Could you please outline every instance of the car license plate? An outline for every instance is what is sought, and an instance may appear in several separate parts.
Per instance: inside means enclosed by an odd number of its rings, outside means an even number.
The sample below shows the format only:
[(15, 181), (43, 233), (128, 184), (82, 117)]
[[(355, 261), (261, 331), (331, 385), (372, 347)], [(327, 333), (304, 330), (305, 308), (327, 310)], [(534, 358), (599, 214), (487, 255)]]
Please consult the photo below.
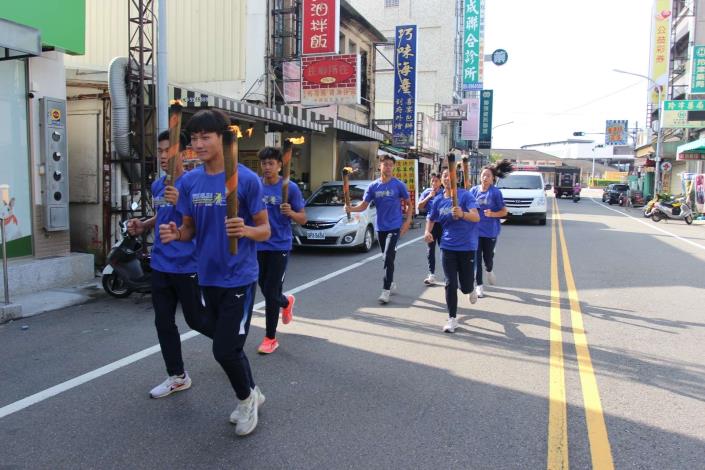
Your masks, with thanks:
[(317, 231), (308, 231), (307, 234), (307, 239), (319, 240), (323, 240), (325, 239), (325, 235), (323, 232)]

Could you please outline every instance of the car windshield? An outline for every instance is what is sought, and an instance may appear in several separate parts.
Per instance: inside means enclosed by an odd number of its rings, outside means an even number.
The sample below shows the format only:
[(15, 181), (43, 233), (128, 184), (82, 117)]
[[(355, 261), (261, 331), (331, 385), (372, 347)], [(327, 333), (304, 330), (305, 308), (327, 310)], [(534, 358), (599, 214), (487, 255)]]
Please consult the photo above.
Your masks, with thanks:
[[(343, 206), (344, 202), (343, 191), (342, 185), (331, 185), (329, 186), (323, 186), (313, 194), (307, 203), (307, 206)], [(351, 184), (350, 187), (350, 192), (351, 204), (354, 205), (360, 203), (364, 195), (365, 188)]]
[(614, 185), (613, 189), (616, 191), (627, 191), (629, 188), (629, 186), (627, 185)]
[(496, 185), (498, 188), (511, 189), (543, 189), (540, 176), (536, 175), (527, 175), (513, 174), (501, 179), (499, 179)]

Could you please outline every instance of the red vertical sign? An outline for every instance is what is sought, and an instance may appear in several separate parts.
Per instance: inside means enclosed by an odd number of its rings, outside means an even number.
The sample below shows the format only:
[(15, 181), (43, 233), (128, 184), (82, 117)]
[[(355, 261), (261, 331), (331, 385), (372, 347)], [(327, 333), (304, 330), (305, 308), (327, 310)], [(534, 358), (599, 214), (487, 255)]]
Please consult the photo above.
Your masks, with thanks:
[(302, 7), (303, 11), (302, 34), (302, 51), (303, 55), (325, 54), (338, 54), (339, 24), (339, 0), (303, 0)]

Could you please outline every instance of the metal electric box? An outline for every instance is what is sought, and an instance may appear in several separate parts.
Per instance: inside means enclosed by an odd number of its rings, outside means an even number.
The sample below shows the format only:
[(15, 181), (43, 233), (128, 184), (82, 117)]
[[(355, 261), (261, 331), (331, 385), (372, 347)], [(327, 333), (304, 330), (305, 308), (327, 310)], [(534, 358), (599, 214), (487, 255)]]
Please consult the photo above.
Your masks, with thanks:
[(40, 125), (42, 161), (44, 168), (43, 182), (42, 187), (44, 207), (44, 228), (48, 231), (60, 231), (69, 229), (69, 195), (67, 130), (66, 100), (45, 97), (40, 99)]

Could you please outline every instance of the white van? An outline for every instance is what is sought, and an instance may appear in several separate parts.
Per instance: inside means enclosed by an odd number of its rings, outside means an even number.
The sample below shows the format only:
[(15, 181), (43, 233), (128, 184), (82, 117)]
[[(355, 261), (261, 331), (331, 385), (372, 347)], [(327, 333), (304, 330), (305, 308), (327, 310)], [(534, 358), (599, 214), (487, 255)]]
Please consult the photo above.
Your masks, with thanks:
[(545, 191), (546, 189), (542, 174), (538, 172), (520, 171), (516, 171), (497, 181), (496, 185), (500, 190), (503, 196), (505, 204), (508, 210), (508, 214), (507, 218), (511, 220), (537, 220), (540, 225), (546, 225), (547, 202)]

